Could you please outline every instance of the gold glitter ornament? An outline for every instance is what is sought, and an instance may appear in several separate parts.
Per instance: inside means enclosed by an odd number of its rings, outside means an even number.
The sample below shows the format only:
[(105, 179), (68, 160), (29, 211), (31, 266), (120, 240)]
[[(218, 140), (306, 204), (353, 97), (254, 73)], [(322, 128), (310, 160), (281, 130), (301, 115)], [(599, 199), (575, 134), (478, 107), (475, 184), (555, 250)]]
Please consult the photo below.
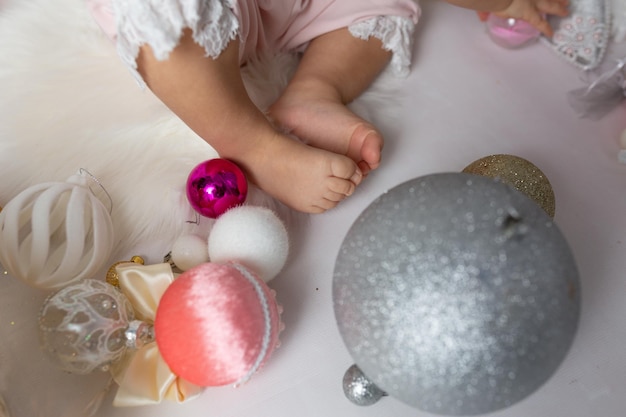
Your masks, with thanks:
[(513, 187), (534, 201), (552, 218), (554, 218), (555, 212), (555, 198), (553, 190), (549, 181), (543, 172), (537, 167), (526, 159), (517, 156), (505, 154), (497, 154), (484, 157), (473, 162), (462, 170), (462, 172), (472, 174), (498, 179), (502, 182)]
[(108, 268), (106, 275), (106, 282), (111, 285), (119, 289), (119, 276), (116, 269), (117, 266), (123, 264), (134, 263), (144, 265), (144, 259), (139, 256), (134, 256), (128, 261), (120, 261), (115, 263)]

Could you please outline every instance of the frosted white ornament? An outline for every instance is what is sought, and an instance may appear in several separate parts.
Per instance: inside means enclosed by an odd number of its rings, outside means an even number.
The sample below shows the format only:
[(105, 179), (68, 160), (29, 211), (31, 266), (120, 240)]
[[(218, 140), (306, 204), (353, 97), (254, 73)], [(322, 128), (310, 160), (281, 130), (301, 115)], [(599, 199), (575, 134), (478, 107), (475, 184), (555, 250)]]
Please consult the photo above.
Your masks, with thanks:
[(251, 206), (239, 206), (229, 210), (216, 219), (208, 239), (208, 250), (210, 261), (218, 263), (229, 261), (239, 263), (254, 271), (260, 278), (267, 282), (275, 277), (283, 267), (287, 259), (289, 247), (288, 235), (285, 226), (273, 211), (265, 207)]
[(206, 240), (196, 235), (181, 235), (174, 243), (171, 250), (171, 258), (174, 263), (180, 270), (185, 271), (203, 263), (208, 262), (209, 258), (207, 244)]
[(8, 203), (0, 213), (0, 262), (8, 272), (34, 287), (49, 290), (58, 289), (71, 283), (92, 275), (101, 268), (110, 256), (114, 242), (112, 221), (109, 213), (104, 205), (88, 187), (86, 173), (82, 170), (64, 182), (51, 182), (34, 185), (21, 192)]

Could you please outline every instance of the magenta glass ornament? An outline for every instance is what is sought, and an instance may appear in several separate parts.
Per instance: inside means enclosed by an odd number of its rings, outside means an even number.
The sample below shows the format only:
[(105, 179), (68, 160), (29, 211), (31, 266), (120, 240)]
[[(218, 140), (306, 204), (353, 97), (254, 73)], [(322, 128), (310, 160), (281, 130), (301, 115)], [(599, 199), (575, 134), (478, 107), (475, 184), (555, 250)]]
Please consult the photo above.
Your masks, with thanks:
[(192, 207), (203, 216), (211, 218), (216, 218), (231, 208), (243, 204), (246, 198), (248, 186), (244, 173), (235, 163), (225, 159), (218, 158), (205, 161), (193, 168), (188, 177), (186, 187), (187, 198)]
[(486, 23), (488, 32), (494, 42), (501, 46), (511, 49), (521, 47), (531, 42), (538, 40), (540, 33), (537, 29), (525, 21), (511, 18), (502, 18), (490, 13)]

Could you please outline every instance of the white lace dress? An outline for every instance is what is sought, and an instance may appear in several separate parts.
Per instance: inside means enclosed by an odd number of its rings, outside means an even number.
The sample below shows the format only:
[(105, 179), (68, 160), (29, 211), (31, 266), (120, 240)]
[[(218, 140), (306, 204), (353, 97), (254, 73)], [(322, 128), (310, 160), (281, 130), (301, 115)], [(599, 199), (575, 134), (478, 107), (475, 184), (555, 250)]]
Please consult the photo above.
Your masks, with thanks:
[(420, 10), (415, 0), (140, 0), (85, 0), (102, 29), (116, 42), (120, 56), (143, 85), (142, 80), (136, 70), (136, 59), (140, 45), (149, 44), (158, 59), (165, 59), (178, 43), (183, 29), (190, 28), (196, 42), (202, 46), (208, 56), (217, 57), (230, 41), (238, 36), (241, 42), (240, 59), (242, 64), (261, 50), (269, 50), (273, 52), (298, 51), (304, 50), (309, 41), (322, 34), (347, 26), (355, 37), (366, 39), (372, 36), (381, 40), (384, 48), (393, 52), (391, 67), (397, 75), (406, 75), (409, 71), (414, 27), (418, 21)]

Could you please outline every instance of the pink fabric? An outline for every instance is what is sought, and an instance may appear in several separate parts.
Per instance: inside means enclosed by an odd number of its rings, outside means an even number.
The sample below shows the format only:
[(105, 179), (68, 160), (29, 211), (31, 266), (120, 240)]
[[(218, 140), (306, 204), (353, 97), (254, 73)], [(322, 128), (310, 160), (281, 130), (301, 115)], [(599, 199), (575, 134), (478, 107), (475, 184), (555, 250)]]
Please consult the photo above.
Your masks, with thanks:
[[(322, 34), (377, 16), (393, 16), (408, 17), (416, 24), (419, 14), (419, 8), (414, 0), (235, 0), (233, 10), (239, 21), (239, 33), (242, 51), (241, 55), (244, 61), (258, 50), (284, 51), (302, 49), (309, 41)], [(112, 39), (116, 37), (115, 20), (111, 4), (112, 0), (86, 0), (93, 15), (106, 34)]]
[(371, 18), (384, 15), (410, 17), (416, 24), (419, 13), (417, 5), (413, 0), (238, 0), (235, 10), (241, 24), (240, 35), (244, 42), (244, 56), (251, 56), (257, 48), (263, 49), (267, 48), (273, 51), (285, 51), (302, 49), (309, 41), (322, 34)]

